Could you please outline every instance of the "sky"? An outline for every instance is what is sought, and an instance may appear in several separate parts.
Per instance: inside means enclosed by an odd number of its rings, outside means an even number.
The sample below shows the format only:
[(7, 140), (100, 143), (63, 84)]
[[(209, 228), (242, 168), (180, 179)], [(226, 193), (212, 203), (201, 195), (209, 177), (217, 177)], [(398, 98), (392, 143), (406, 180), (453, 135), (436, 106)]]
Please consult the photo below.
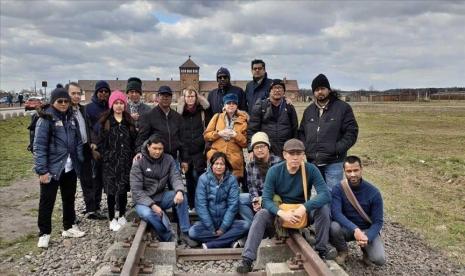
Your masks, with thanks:
[(190, 55), (200, 68), (200, 80), (214, 80), (219, 66), (229, 68), (233, 79), (251, 80), (250, 61), (257, 58), (265, 60), (269, 78), (297, 79), (300, 88), (309, 88), (314, 77), (323, 72), (328, 78), (332, 87), (345, 90), (368, 89), (384, 90), (393, 88), (442, 87), (465, 86), (465, 1), (212, 1), (54, 1), (38, 0), (34, 1), (0, 0), (0, 89), (17, 91), (41, 85), (41, 80), (48, 80), (49, 87), (81, 79), (126, 79), (135, 75), (145, 80), (179, 78), (179, 67)]

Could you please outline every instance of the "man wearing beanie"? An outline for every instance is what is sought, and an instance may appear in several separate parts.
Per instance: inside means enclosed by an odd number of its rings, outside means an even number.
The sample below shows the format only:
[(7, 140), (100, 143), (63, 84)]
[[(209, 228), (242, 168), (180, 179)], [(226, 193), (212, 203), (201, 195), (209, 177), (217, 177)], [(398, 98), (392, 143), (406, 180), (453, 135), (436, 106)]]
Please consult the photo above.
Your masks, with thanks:
[(245, 91), (247, 101), (248, 113), (251, 114), (254, 106), (256, 102), (268, 98), (269, 94), (270, 87), (272, 82), (272, 80), (267, 77), (267, 74), (264, 61), (260, 59), (254, 59), (251, 63), (251, 69), (253, 80), (247, 83)]
[(347, 156), (347, 152), (356, 142), (358, 134), (358, 125), (350, 105), (339, 99), (336, 92), (332, 91), (327, 77), (320, 73), (312, 82), (312, 89), (314, 97), (314, 101), (305, 110), (301, 122), (299, 130), (299, 139), (305, 143), (307, 160), (317, 166), (324, 178), (330, 190), (342, 180), (343, 176), (343, 160)]
[(251, 139), (251, 146), (253, 158), (246, 166), (247, 180), (248, 189), (249, 193), (240, 193), (240, 199), (239, 212), (243, 219), (251, 223), (254, 215), (257, 212), (261, 209), (261, 199), (265, 177), (269, 168), (281, 161), (281, 158), (275, 155), (270, 151), (271, 145), (268, 136), (265, 132), (256, 132)]
[(211, 91), (208, 95), (208, 99), (210, 106), (211, 114), (220, 113), (223, 111), (223, 97), (228, 94), (233, 93), (238, 97), (238, 109), (240, 110), (247, 111), (247, 102), (245, 94), (242, 88), (235, 86), (231, 85), (230, 78), (231, 78), (229, 70), (227, 68), (221, 67), (217, 72), (216, 76), (218, 84), (218, 88)]
[(128, 103), (127, 110), (131, 115), (135, 123), (137, 131), (139, 129), (139, 120), (142, 115), (149, 112), (151, 109), (151, 107), (141, 101), (142, 91), (142, 81), (136, 77), (132, 77), (128, 79), (127, 85), (126, 92), (128, 96)]
[[(103, 80), (99, 80), (95, 86), (95, 91), (90, 103), (86, 105), (86, 113), (89, 120), (91, 131), (91, 141), (97, 141), (100, 125), (98, 122), (102, 114), (109, 109), (108, 104), (108, 100), (111, 92), (109, 84)], [(94, 198), (93, 202), (95, 202), (94, 207), (85, 215), (89, 219), (98, 219), (103, 220), (107, 218), (99, 212), (103, 189), (101, 169), (101, 163), (98, 159), (98, 155), (95, 155), (92, 164), (93, 171), (92, 175), (93, 183), (93, 189), (92, 194)], [(91, 149), (95, 151), (97, 147), (96, 143), (91, 143)]]
[(40, 113), (35, 132), (35, 137), (33, 145), (35, 171), (39, 177), (40, 185), (39, 211), (38, 218), (39, 236), (38, 247), (47, 249), (52, 229), (52, 214), (58, 189), (60, 188), (62, 198), (63, 210), (63, 224), (64, 230), (61, 236), (75, 238), (86, 235), (74, 224), (76, 219), (75, 210), (75, 198), (77, 177), (80, 173), (81, 163), (83, 160), (82, 143), (79, 132), (79, 127), (70, 107), (70, 103), (71, 99), (66, 89), (62, 88), (57, 88), (51, 93), (50, 106)]
[(259, 131), (265, 132), (269, 137), (271, 145), (271, 151), (277, 156), (282, 157), (283, 145), (289, 139), (297, 137), (298, 123), (297, 113), (293, 105), (287, 103), (284, 96), (286, 88), (284, 82), (279, 79), (274, 79), (270, 85), (269, 98), (257, 102), (254, 106), (250, 115), (249, 127), (247, 133), (248, 139), (250, 142), (252, 136)]

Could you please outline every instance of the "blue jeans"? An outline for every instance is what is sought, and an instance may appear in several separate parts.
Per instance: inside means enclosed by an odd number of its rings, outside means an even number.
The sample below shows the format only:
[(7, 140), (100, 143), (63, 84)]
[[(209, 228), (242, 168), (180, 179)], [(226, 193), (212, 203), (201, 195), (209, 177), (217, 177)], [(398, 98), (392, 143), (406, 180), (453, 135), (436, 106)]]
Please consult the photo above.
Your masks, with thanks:
[(250, 194), (248, 193), (241, 193), (239, 199), (239, 213), (242, 218), (243, 219), (251, 224), (254, 216), (254, 214), (251, 203), (250, 198)]
[(343, 178), (343, 162), (337, 162), (339, 163), (334, 163), (321, 166), (317, 166), (325, 181), (330, 191), (331, 192), (333, 188), (341, 182)]
[(234, 220), (234, 221), (230, 228), (221, 236), (217, 236), (207, 228), (200, 222), (197, 222), (190, 228), (189, 233), (190, 238), (202, 242), (206, 244), (208, 248), (225, 248), (230, 247), (233, 242), (245, 236), (251, 224), (243, 220)]
[[(140, 218), (146, 221), (154, 228), (160, 239), (160, 240), (164, 242), (172, 240), (172, 233), (169, 224), (169, 220), (164, 212), (163, 218), (154, 213), (150, 207), (143, 205), (137, 204), (135, 207), (136, 211)], [(164, 192), (162, 198), (160, 202), (154, 202), (164, 211), (174, 206), (175, 210), (179, 219), (179, 224), (180, 228), (183, 233), (188, 233), (190, 227), (190, 223), (189, 219), (187, 199), (185, 197), (182, 203), (175, 206), (173, 200), (175, 195), (175, 191), (168, 191)]]

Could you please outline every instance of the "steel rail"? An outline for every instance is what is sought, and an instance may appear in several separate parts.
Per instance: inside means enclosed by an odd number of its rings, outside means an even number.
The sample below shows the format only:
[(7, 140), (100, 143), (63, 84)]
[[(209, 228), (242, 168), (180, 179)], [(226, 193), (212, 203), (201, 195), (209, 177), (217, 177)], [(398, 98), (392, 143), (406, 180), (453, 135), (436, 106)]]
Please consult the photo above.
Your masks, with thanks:
[(145, 241), (142, 240), (144, 236), (147, 228), (147, 224), (145, 221), (141, 220), (130, 248), (125, 262), (121, 271), (120, 275), (129, 276), (138, 275), (139, 269), (139, 265), (140, 259), (142, 255), (141, 255), (145, 250), (145, 245), (146, 247)]
[(302, 257), (303, 261), (303, 266), (304, 270), (309, 274), (307, 275), (316, 276), (322, 276), (333, 275), (325, 263), (321, 260), (319, 256), (302, 236), (301, 234), (297, 233), (290, 233), (290, 238), (286, 239), (286, 243), (292, 251), (296, 254), (300, 253)]
[(211, 275), (218, 276), (245, 276), (243, 275), (252, 276), (265, 276), (267, 275), (265, 271), (260, 271), (262, 272), (257, 271), (255, 272), (249, 272), (246, 274), (236, 272), (212, 273), (207, 272), (203, 273), (174, 273), (174, 276), (213, 276)]
[(209, 250), (201, 249), (176, 249), (177, 260), (201, 261), (220, 260), (242, 259), (241, 255), (243, 250), (242, 248), (216, 248), (214, 249), (207, 249)]

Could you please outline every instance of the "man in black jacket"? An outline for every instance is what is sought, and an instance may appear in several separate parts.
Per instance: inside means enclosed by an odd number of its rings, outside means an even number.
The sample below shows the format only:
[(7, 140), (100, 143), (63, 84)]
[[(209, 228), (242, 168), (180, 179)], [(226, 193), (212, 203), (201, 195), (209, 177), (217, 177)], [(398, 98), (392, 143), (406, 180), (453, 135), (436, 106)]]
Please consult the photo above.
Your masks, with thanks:
[(142, 115), (141, 121), (139, 125), (140, 128), (138, 136), (136, 140), (136, 152), (138, 152), (135, 158), (139, 159), (142, 157), (140, 153), (142, 144), (153, 134), (156, 134), (167, 143), (164, 148), (164, 152), (171, 155), (176, 160), (181, 161), (181, 168), (185, 173), (188, 169), (188, 150), (182, 141), (182, 131), (183, 119), (181, 115), (171, 108), (172, 96), (172, 89), (168, 86), (161, 86), (158, 92), (159, 104), (149, 112)]
[(313, 163), (318, 167), (324, 178), (330, 190), (342, 180), (343, 176), (342, 164), (347, 152), (356, 142), (358, 134), (358, 126), (351, 107), (343, 101), (339, 100), (336, 92), (332, 91), (328, 80), (325, 75), (319, 74), (312, 82), (312, 89), (314, 96), (314, 102), (305, 109), (299, 130), (299, 138), (305, 143), (307, 160)]
[(247, 111), (247, 100), (244, 91), (239, 87), (231, 85), (230, 78), (231, 78), (229, 70), (226, 68), (221, 67), (217, 72), (216, 77), (217, 77), (218, 87), (210, 92), (208, 95), (208, 101), (210, 105), (210, 109), (212, 114), (221, 113), (223, 108), (223, 97), (227, 94), (232, 93), (236, 94), (239, 100), (238, 105), (239, 110)]
[(248, 113), (251, 114), (254, 106), (256, 102), (268, 98), (271, 84), (272, 84), (272, 80), (268, 78), (264, 61), (259, 59), (254, 59), (251, 63), (251, 68), (253, 80), (247, 83), (245, 92), (246, 96), (248, 109)]
[(284, 97), (285, 91), (285, 83), (279, 79), (274, 79), (271, 84), (269, 94), (269, 98), (259, 101), (255, 104), (251, 113), (247, 133), (249, 143), (252, 136), (259, 131), (265, 132), (268, 136), (271, 144), (271, 151), (273, 154), (282, 158), (283, 146), (287, 140), (297, 137), (298, 123), (298, 118), (294, 106), (286, 102)]

